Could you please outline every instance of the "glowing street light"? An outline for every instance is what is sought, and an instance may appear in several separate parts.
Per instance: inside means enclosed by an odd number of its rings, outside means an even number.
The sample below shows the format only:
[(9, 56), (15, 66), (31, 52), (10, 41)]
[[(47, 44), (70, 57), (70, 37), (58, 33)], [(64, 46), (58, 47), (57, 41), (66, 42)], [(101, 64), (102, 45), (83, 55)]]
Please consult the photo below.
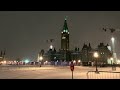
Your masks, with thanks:
[(94, 52), (93, 56), (96, 58), (96, 73), (99, 73), (97, 67), (97, 58), (99, 57), (98, 52)]
[(111, 61), (111, 65), (113, 61), (113, 60), (112, 56), (110, 59)]
[[(113, 37), (111, 38), (112, 44), (113, 55), (115, 52), (115, 47), (114, 49), (115, 45), (115, 38)], [(113, 56), (113, 58), (114, 58), (114, 57)]]
[(81, 61), (82, 60), (78, 60), (77, 64), (78, 63), (79, 66)]
[(73, 62), (74, 63), (76, 63), (75, 59)]
[(40, 59), (41, 62), (43, 59), (43, 57), (41, 55), (39, 59)]
[(50, 45), (50, 49), (53, 49), (53, 47), (54, 46)]
[(113, 56), (114, 61), (115, 63), (117, 59), (117, 55), (115, 51), (115, 38), (113, 37), (111, 38), (112, 44)]
[(82, 61), (78, 60), (79, 63)]
[(97, 56), (99, 56), (97, 52), (94, 52), (94, 57), (97, 58), (99, 57)]
[(41, 55), (39, 58), (40, 62), (41, 61), (40, 63), (39, 61), (40, 64), (40, 68), (41, 66), (42, 59), (43, 61), (43, 57)]
[(112, 36), (111, 41), (114, 42), (115, 40), (114, 36), (113, 38)]

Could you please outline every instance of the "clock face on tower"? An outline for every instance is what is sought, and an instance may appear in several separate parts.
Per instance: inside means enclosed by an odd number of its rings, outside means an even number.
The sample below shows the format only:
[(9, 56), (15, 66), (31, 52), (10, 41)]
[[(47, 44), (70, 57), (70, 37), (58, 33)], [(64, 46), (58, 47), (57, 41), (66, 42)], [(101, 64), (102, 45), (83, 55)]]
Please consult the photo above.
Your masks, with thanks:
[(63, 36), (62, 39), (63, 39), (67, 38)]

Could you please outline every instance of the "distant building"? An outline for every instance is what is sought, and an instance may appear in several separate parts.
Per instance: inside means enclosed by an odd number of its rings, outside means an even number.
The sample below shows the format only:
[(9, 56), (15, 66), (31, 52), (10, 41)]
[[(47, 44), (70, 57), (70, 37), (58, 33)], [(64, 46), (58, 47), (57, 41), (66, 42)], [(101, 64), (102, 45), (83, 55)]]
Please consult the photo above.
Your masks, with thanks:
[(81, 52), (81, 60), (83, 65), (88, 65), (88, 62), (93, 62), (94, 61), (93, 58), (94, 49), (92, 49), (90, 44), (90, 42), (88, 47), (86, 44), (84, 44), (82, 49)]
[(5, 49), (3, 53), (3, 51), (1, 51), (0, 56), (0, 64), (2, 64), (2, 63), (5, 59), (5, 53), (6, 55)]
[(108, 48), (109, 45), (107, 44), (108, 45), (104, 45), (104, 43), (100, 43), (100, 45), (98, 45), (98, 49), (97, 47), (99, 54), (98, 63), (99, 65), (99, 62), (108, 63), (107, 60), (112, 57), (112, 53)]
[(90, 42), (89, 45), (85, 44), (83, 46), (82, 50), (81, 50), (77, 47), (76, 46), (74, 50), (70, 50), (69, 45), (69, 35), (70, 35), (67, 24), (67, 20), (65, 17), (65, 19), (62, 31), (61, 32), (61, 49), (59, 49), (59, 52), (58, 50), (57, 52), (55, 48), (51, 48), (46, 52), (43, 51), (45, 50), (41, 50), (41, 51), (38, 55), (38, 60), (39, 62), (39, 57), (42, 56), (44, 58), (43, 61), (58, 61), (56, 62), (66, 61), (68, 62), (74, 60), (75, 60), (77, 64), (79, 60), (82, 64), (83, 65), (91, 65), (92, 61), (93, 63), (95, 62), (95, 58), (93, 57), (93, 53), (96, 51), (98, 51), (99, 55), (98, 62), (98, 64), (103, 64), (101, 63), (107, 64), (107, 62), (108, 58), (112, 57), (112, 51), (110, 51), (110, 48), (108, 44), (106, 45), (103, 44), (105, 43), (100, 43), (100, 45), (97, 45), (99, 46), (95, 49), (92, 48)]

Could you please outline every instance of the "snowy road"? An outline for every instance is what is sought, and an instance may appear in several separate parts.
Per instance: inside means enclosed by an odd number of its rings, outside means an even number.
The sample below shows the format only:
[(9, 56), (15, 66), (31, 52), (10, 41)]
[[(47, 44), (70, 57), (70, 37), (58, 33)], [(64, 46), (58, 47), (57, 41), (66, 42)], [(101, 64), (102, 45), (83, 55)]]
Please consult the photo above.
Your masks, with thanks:
[[(72, 77), (72, 72), (71, 74), (70, 67), (68, 66), (41, 66), (43, 67), (35, 66), (0, 66), (0, 79), (71, 79)], [(86, 73), (89, 71), (93, 71), (94, 70), (95, 72), (95, 67), (87, 67), (79, 66), (75, 66), (74, 75), (73, 73), (74, 77), (72, 78), (76, 79), (87, 79)], [(98, 70), (107, 71), (112, 71), (111, 67), (108, 67), (104, 68), (98, 68)], [(117, 71), (120, 71), (120, 69), (118, 66)]]

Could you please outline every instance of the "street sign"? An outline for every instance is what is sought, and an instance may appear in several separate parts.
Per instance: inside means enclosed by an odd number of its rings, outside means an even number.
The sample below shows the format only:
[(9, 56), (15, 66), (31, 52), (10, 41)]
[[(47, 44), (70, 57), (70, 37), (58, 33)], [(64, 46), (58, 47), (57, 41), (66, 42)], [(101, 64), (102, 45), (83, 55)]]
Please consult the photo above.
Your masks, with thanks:
[(73, 62), (71, 62), (70, 67), (71, 71), (74, 71), (74, 66)]
[(74, 71), (74, 65), (70, 65), (71, 72), (72, 71)]

